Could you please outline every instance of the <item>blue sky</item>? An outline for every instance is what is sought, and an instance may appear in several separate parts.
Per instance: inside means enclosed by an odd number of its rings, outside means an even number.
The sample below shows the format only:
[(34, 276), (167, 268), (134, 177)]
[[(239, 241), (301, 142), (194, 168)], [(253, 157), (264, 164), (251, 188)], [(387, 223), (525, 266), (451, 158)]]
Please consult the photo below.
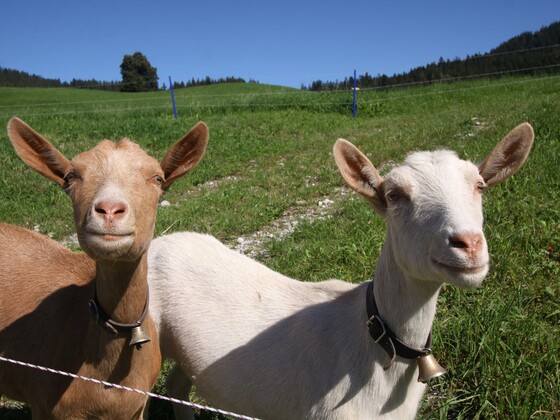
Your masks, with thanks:
[(265, 83), (297, 87), (310, 84), (314, 80), (342, 80), (356, 69), (359, 75), (367, 72), (372, 75), (401, 73), (430, 62), (486, 52), (506, 40), (525, 31), (535, 31), (560, 19), (560, 0), (500, 0), (440, 1), (378, 0), (312, 1), (300, 0), (266, 1), (238, 0), (234, 1), (124, 0), (69, 1), (21, 0), (2, 0), (0, 6), (0, 66), (67, 81), (73, 79), (121, 80), (120, 65), (124, 55), (141, 51), (158, 71), (160, 82), (167, 82), (169, 75), (176, 82), (193, 78), (237, 76)]

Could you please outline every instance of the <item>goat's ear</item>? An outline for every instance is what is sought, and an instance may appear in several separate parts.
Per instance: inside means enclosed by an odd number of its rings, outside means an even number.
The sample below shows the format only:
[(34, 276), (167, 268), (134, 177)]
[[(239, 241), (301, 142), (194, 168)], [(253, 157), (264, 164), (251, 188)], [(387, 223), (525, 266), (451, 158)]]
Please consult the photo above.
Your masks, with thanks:
[(208, 141), (209, 135), (208, 128), (203, 122), (199, 122), (182, 138), (173, 145), (162, 160), (161, 164), (165, 177), (165, 181), (162, 188), (166, 191), (176, 179), (184, 175), (196, 167), (204, 155)]
[(25, 163), (42, 175), (62, 186), (64, 183), (64, 177), (66, 173), (71, 166), (70, 161), (65, 157), (47, 140), (21, 120), (15, 117), (9, 121), (7, 128), (8, 135), (15, 150)]
[(333, 153), (337, 165), (342, 176), (350, 187), (367, 199), (378, 213), (384, 216), (386, 209), (386, 202), (379, 193), (383, 180), (374, 166), (364, 154), (360, 151), (351, 143), (344, 139), (340, 139), (334, 144)]
[(516, 172), (522, 165), (525, 161), (531, 149), (534, 138), (533, 128), (527, 123), (522, 123), (505, 136), (483, 161), (478, 166), (479, 172), (489, 187), (500, 183)]

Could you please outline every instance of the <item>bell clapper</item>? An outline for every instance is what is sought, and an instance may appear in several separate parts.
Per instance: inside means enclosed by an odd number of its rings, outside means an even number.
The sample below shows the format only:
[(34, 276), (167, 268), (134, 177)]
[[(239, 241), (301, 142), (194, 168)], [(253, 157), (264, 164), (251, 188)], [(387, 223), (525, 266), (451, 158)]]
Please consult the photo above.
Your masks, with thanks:
[(140, 350), (142, 345), (143, 344), (147, 342), (151, 341), (150, 337), (147, 335), (143, 328), (141, 324), (138, 324), (138, 325), (132, 328), (131, 335), (131, 339), (129, 343), (130, 346), (136, 346), (137, 349)]

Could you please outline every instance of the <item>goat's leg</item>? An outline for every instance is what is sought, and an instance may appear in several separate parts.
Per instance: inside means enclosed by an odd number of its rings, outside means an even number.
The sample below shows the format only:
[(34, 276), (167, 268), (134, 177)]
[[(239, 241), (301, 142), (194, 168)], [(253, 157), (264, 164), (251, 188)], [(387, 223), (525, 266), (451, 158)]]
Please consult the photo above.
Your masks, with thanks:
[(146, 403), (143, 409), (142, 415), (140, 418), (144, 420), (149, 420), (150, 416), (149, 417), (149, 412), (151, 397), (146, 400)]
[[(190, 393), (192, 386), (190, 379), (186, 373), (182, 370), (178, 364), (175, 364), (168, 374), (166, 381), (166, 388), (169, 396), (177, 399), (189, 401)], [(194, 420), (195, 418), (192, 408), (181, 404), (174, 404), (174, 411), (176, 419)]]

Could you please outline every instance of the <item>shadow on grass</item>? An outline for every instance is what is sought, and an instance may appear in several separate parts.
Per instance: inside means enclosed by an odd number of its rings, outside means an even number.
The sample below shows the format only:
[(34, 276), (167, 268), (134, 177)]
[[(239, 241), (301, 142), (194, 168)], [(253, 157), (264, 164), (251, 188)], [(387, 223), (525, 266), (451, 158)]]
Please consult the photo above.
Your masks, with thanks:
[[(151, 399), (149, 406), (149, 419), (160, 420), (171, 420), (175, 419), (173, 409), (173, 404), (167, 401), (159, 400), (155, 399)], [(196, 420), (227, 420), (227, 417), (209, 411), (199, 410), (194, 410)]]
[(0, 407), (0, 420), (28, 420), (32, 419), (31, 410), (26, 406), (20, 408)]
[[(149, 413), (149, 419), (160, 420), (173, 420), (175, 419), (171, 402), (155, 400), (150, 402)], [(20, 407), (0, 407), (0, 420), (31, 420), (32, 418), (31, 410), (26, 406)], [(226, 417), (206, 411), (201, 411), (195, 410), (195, 418), (198, 420), (226, 420)]]

